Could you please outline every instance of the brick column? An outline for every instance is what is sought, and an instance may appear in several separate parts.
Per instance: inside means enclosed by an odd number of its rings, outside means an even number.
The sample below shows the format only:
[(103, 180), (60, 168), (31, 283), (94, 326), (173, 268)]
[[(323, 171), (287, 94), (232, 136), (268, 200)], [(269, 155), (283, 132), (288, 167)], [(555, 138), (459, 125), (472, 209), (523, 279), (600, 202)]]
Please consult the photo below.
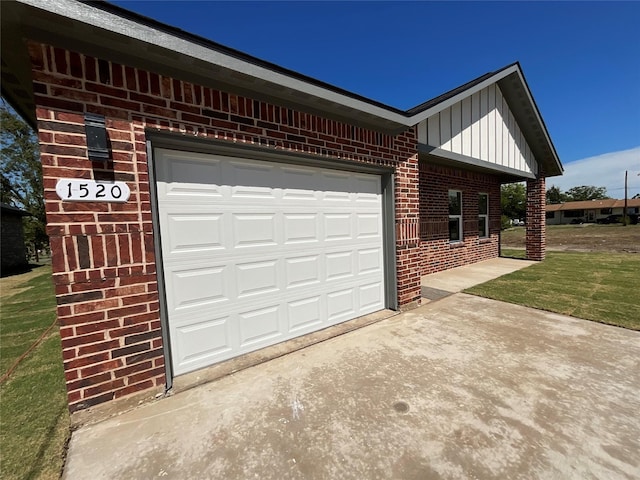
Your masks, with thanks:
[(545, 259), (546, 239), (546, 183), (544, 175), (532, 180), (527, 180), (526, 228), (526, 258), (530, 260), (541, 261)]
[(399, 151), (407, 155), (406, 159), (398, 164), (395, 178), (396, 242), (397, 282), (398, 302), (401, 308), (410, 308), (418, 303), (421, 297), (420, 287), (421, 261), (422, 257), (420, 248), (419, 227), (419, 177), (416, 132), (414, 128), (396, 137), (395, 144)]

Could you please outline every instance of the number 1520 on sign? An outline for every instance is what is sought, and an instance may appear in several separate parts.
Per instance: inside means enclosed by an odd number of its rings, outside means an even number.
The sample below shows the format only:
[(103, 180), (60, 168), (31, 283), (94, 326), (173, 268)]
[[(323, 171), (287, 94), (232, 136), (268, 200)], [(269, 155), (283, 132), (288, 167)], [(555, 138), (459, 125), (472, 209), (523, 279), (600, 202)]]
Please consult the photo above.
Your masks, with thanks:
[(127, 201), (130, 195), (130, 189), (126, 183), (117, 181), (113, 182), (97, 182), (92, 180), (78, 179), (60, 179), (56, 185), (56, 193), (62, 200), (69, 201), (116, 202), (123, 203)]

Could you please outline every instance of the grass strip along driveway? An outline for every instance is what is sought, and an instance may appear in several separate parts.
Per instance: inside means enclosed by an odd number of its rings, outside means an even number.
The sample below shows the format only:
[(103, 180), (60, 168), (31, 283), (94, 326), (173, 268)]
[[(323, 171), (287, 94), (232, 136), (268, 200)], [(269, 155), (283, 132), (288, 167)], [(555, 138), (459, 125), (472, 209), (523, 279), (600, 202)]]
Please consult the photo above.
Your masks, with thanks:
[[(50, 266), (40, 266), (33, 272), (23, 275), (26, 281), (12, 285), (2, 279), (2, 287), (0, 317), (0, 376), (4, 376), (28, 350), (29, 351), (0, 386), (0, 438), (1, 446), (0, 479), (58, 479), (62, 468), (65, 447), (69, 434), (69, 418), (66, 397), (59, 332), (56, 325), (46, 333), (56, 319), (56, 307)], [(44, 334), (42, 340), (29, 352), (30, 347)]]
[[(531, 307), (636, 330), (640, 330), (640, 256), (636, 254), (566, 252), (548, 252), (545, 261), (466, 290), (467, 293)], [(503, 256), (518, 256), (520, 252), (503, 249)]]

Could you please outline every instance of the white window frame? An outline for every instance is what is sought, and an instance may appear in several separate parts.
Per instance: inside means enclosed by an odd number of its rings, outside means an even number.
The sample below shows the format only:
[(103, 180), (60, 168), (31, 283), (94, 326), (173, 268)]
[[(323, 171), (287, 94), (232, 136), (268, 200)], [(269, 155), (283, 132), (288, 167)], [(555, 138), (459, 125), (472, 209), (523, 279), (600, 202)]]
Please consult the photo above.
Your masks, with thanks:
[[(480, 235), (480, 227), (478, 233), (479, 238), (490, 238), (489, 225), (489, 210), (490, 212), (489, 203), (489, 194), (481, 192), (478, 195), (478, 214), (479, 226), (481, 221), (483, 221), (484, 227), (485, 235)], [(481, 206), (480, 197), (485, 195), (486, 199), (486, 212), (482, 213), (480, 210), (480, 204)]]
[[(458, 239), (451, 239), (451, 231), (449, 228), (449, 243), (458, 243), (463, 241), (463, 230), (462, 223), (463, 219), (462, 190), (448, 190), (448, 199), (449, 217), (449, 221), (458, 219)], [(452, 193), (456, 193), (459, 197), (460, 214), (451, 214), (451, 201), (450, 201)]]

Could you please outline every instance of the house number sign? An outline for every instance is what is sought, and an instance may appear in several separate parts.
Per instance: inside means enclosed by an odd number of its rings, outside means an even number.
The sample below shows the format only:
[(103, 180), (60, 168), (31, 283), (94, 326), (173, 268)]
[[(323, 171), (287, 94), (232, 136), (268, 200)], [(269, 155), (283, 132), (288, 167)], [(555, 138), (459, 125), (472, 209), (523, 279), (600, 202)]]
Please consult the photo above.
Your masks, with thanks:
[(111, 182), (97, 182), (92, 180), (78, 179), (60, 179), (56, 185), (56, 192), (60, 199), (67, 201), (92, 202), (110, 202), (125, 203), (129, 198), (130, 194), (130, 190), (127, 184), (119, 181)]

